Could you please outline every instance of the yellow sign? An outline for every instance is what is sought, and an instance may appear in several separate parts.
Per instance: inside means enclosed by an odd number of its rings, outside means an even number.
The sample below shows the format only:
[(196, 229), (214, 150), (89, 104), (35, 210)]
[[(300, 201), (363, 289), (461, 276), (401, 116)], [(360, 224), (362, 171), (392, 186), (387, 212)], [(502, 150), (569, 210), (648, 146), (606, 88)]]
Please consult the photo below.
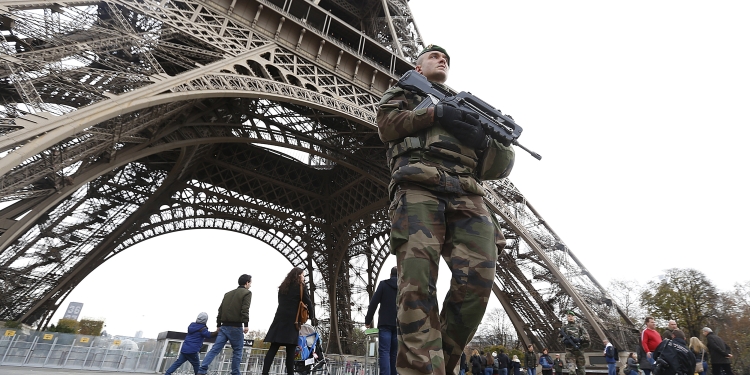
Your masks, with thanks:
[(6, 330), (4, 336), (13, 336), (15, 335), (16, 331), (12, 330)]
[(84, 343), (88, 343), (89, 342), (89, 338), (87, 337), (82, 337), (80, 340), (80, 342)]
[(114, 340), (113, 343), (115, 345), (119, 345), (121, 344), (121, 340)]
[(43, 336), (43, 340), (50, 340), (52, 339), (54, 335), (52, 334), (44, 334)]

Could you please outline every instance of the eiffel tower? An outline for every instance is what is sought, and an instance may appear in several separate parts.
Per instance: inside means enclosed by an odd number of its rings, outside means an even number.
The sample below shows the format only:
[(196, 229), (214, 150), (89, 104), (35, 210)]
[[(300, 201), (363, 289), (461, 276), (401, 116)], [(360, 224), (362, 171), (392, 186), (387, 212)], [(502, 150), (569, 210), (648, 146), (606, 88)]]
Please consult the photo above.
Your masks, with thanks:
[[(390, 177), (374, 120), (379, 98), (412, 64), (424, 44), (406, 0), (5, 0), (0, 7), (0, 203), (0, 317), (45, 327), (68, 294), (94, 269), (128, 247), (162, 234), (201, 228), (215, 228), (243, 233), (263, 241), (287, 258), (291, 264), (308, 270), (314, 303), (324, 312), (321, 321), (330, 332), (330, 350), (348, 354), (355, 322), (369, 299), (388, 253), (387, 185)], [(510, 180), (488, 182), (488, 203), (502, 221), (508, 244), (498, 262), (494, 291), (517, 331), (521, 344), (563, 350), (556, 337), (564, 310), (576, 307), (595, 336), (606, 337), (622, 348), (635, 348), (632, 322)]]

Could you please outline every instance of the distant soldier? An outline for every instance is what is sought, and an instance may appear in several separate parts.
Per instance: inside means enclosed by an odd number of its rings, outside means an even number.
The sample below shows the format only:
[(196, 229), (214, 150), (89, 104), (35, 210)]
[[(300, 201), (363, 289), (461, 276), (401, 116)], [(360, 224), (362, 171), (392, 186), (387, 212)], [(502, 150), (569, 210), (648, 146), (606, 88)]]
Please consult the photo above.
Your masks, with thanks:
[(563, 326), (564, 333), (573, 340), (562, 340), (565, 346), (566, 354), (565, 358), (569, 365), (569, 367), (574, 360), (576, 368), (575, 374), (579, 375), (585, 375), (585, 361), (583, 349), (587, 348), (590, 344), (590, 339), (587, 331), (583, 325), (576, 322), (576, 316), (574, 312), (569, 310), (567, 313), (567, 324)]

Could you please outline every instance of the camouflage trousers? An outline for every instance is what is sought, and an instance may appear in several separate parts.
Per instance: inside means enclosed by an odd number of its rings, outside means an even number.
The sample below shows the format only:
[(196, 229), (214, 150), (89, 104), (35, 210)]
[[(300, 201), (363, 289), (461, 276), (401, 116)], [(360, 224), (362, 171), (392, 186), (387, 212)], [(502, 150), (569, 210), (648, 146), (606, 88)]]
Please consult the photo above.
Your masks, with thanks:
[[(399, 329), (398, 340), (399, 348), (396, 363), (398, 375), (415, 375), (419, 374), (450, 375), (459, 373), (459, 362), (463, 349), (473, 337), (484, 315), (494, 278), (497, 256), (496, 243), (505, 241), (500, 231), (496, 229), (481, 196), (472, 195), (466, 196), (444, 193), (436, 193), (419, 188), (408, 188), (397, 191), (391, 204), (390, 213), (392, 221), (391, 250), (397, 257), (398, 278), (397, 315)], [(439, 315), (436, 288), (440, 257), (445, 260), (451, 271), (452, 277), (449, 289)]]
[(574, 362), (576, 367), (575, 375), (585, 375), (585, 359), (583, 351), (572, 348), (566, 348), (566, 352), (565, 357), (566, 361), (569, 365)]

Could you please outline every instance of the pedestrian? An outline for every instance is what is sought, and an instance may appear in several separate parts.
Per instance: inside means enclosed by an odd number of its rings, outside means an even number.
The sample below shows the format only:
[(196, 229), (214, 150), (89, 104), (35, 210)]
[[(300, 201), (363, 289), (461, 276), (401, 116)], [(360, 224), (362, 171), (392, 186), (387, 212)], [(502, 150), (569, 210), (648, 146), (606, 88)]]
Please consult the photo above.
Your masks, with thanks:
[(474, 349), (470, 358), (471, 364), (472, 374), (475, 375), (484, 375), (484, 372), (481, 366), (481, 361), (479, 352), (475, 349)]
[(206, 325), (208, 317), (207, 312), (200, 312), (195, 322), (189, 324), (186, 336), (177, 359), (168, 369), (164, 375), (170, 375), (180, 367), (186, 361), (190, 363), (193, 367), (194, 373), (198, 373), (200, 365), (199, 353), (205, 339), (217, 335), (218, 331), (212, 333)]
[(549, 352), (547, 348), (543, 348), (541, 354), (539, 358), (539, 363), (542, 368), (542, 375), (552, 375), (553, 369), (553, 359), (549, 356)]
[(499, 375), (509, 375), (510, 361), (509, 357), (504, 353), (504, 349), (501, 348), (497, 357), (497, 366)]
[(525, 354), (525, 367), (527, 371), (527, 375), (536, 375), (537, 359), (536, 353), (535, 353), (533, 345), (529, 345)]
[(517, 355), (513, 355), (511, 363), (512, 370), (512, 374), (515, 375), (520, 375), (521, 373), (521, 363)]
[(461, 358), (459, 364), (460, 362), (460, 375), (466, 375), (467, 367), (468, 369), (466, 354), (465, 352), (462, 352)]
[(397, 275), (397, 267), (393, 267), (390, 272), (390, 278), (379, 283), (377, 288), (371, 299), (368, 310), (365, 317), (365, 326), (369, 328), (373, 327), (373, 319), (375, 311), (379, 305), (378, 316), (378, 349), (379, 375), (396, 375), (396, 359), (398, 351), (397, 330), (397, 323), (396, 319), (397, 311), (396, 301), (398, 284)]
[(700, 371), (695, 371), (700, 375), (706, 375), (707, 367), (708, 369), (707, 362), (708, 356), (706, 347), (701, 341), (698, 337), (690, 337), (688, 348), (691, 350), (695, 357), (697, 362), (701, 364)]
[(632, 352), (630, 352), (627, 358), (626, 363), (626, 371), (624, 371), (625, 375), (638, 375), (638, 362), (636, 358), (636, 353)]
[(732, 358), (731, 349), (719, 336), (714, 333), (712, 329), (708, 327), (704, 327), (702, 330), (703, 335), (705, 335), (711, 364), (712, 374), (715, 375), (721, 375), (722, 370), (727, 375), (733, 375), (733, 372), (731, 368), (731, 360)]
[(575, 371), (577, 375), (585, 375), (585, 359), (583, 350), (590, 345), (590, 339), (587, 331), (584, 326), (576, 321), (576, 314), (571, 310), (567, 310), (567, 323), (561, 329), (577, 344), (572, 343), (562, 338), (566, 353), (565, 359), (572, 367), (572, 363), (575, 363), (576, 370)]
[(675, 320), (669, 320), (667, 328), (663, 331), (661, 335), (662, 339), (672, 339), (673, 337), (672, 333), (675, 329), (679, 329)]
[(485, 356), (486, 365), (485, 366), (484, 375), (493, 375), (494, 371), (494, 367), (495, 363), (494, 358), (492, 354), (488, 352)]
[(696, 360), (694, 356), (687, 347), (684, 334), (679, 328), (672, 331), (673, 340), (667, 339), (662, 341), (652, 353), (655, 362), (654, 369), (655, 374), (660, 366), (664, 370), (658, 375), (678, 375), (693, 374), (696, 366)]
[(660, 335), (655, 329), (656, 323), (653, 317), (647, 316), (644, 322), (646, 327), (641, 334), (641, 346), (643, 350), (643, 356), (639, 355), (640, 363), (640, 368), (644, 371), (645, 375), (650, 375), (654, 364), (654, 360), (651, 353), (658, 347), (662, 340)]
[[(278, 306), (272, 323), (264, 339), (264, 343), (271, 343), (263, 362), (262, 375), (268, 375), (275, 356), (282, 345), (286, 350), (285, 362), (287, 375), (293, 375), (295, 351), (298, 343), (299, 331), (296, 325), (297, 313), (300, 301), (307, 306), (312, 323), (316, 323), (314, 316), (314, 308), (309, 297), (309, 293), (304, 281), (305, 275), (304, 270), (294, 266), (278, 287)], [(356, 373), (356, 367), (353, 372)]]
[(217, 325), (219, 332), (214, 344), (211, 349), (206, 355), (198, 371), (198, 374), (206, 374), (209, 366), (217, 354), (222, 351), (226, 343), (229, 342), (232, 348), (231, 371), (231, 375), (240, 375), (240, 365), (244, 343), (244, 334), (248, 332), (249, 316), (249, 310), (253, 293), (249, 291), (252, 281), (251, 275), (243, 274), (238, 279), (239, 286), (235, 289), (226, 293), (218, 310), (217, 319)]
[(620, 358), (615, 358), (614, 347), (609, 341), (608, 339), (603, 339), (602, 341), (605, 346), (603, 354), (605, 358), (605, 362), (607, 363), (608, 371), (608, 375), (616, 375), (616, 365)]
[[(511, 172), (515, 154), (509, 142), (505, 145), (487, 136), (476, 116), (445, 103), (414, 110), (426, 97), (395, 86), (386, 91), (379, 104), (377, 123), (379, 136), (387, 146), (387, 160), (392, 173), (389, 186), (391, 230), (390, 239), (391, 253), (396, 255), (399, 278), (398, 308), (399, 350), (396, 368), (400, 375), (455, 374), (461, 352), (471, 340), (485, 312), (494, 278), (498, 249), (504, 248), (505, 240), (494, 217), (483, 200), (484, 188), (480, 181), (504, 178)], [(435, 45), (430, 45), (418, 54), (415, 70), (434, 85), (444, 88), (450, 68), (450, 58), (445, 49)], [(446, 261), (451, 271), (452, 279), (440, 313), (434, 291), (441, 257)]]
[(560, 357), (560, 354), (555, 354), (555, 358), (553, 362), (553, 367), (555, 375), (562, 375), (563, 373), (563, 366), (564, 366), (563, 362)]

